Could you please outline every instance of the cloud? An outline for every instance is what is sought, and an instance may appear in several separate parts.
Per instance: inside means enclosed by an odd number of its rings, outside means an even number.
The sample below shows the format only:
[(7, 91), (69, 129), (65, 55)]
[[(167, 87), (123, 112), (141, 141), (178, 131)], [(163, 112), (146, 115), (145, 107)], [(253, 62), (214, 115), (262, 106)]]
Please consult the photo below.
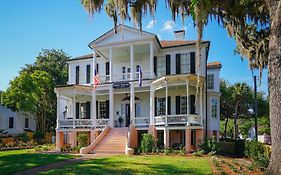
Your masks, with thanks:
[(147, 26), (145, 27), (148, 29), (152, 29), (153, 28), (155, 23), (156, 23), (156, 20), (151, 20)]
[(161, 35), (159, 34), (157, 34), (158, 39), (161, 40)]
[(162, 31), (165, 31), (172, 32), (175, 25), (175, 22), (171, 20), (167, 20), (169, 21), (165, 21), (163, 25)]

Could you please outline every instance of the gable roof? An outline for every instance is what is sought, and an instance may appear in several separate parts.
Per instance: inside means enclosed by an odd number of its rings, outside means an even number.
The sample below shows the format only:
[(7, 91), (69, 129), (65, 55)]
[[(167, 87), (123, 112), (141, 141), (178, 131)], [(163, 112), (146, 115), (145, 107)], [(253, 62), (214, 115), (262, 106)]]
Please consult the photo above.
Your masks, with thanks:
[[(161, 47), (164, 48), (178, 47), (181, 46), (194, 45), (196, 44), (196, 40), (161, 40), (160, 43)], [(209, 43), (209, 41), (202, 41), (202, 43)]]
[(207, 68), (210, 69), (218, 69), (222, 68), (222, 64), (220, 62), (216, 61), (217, 62), (210, 62), (207, 64)]

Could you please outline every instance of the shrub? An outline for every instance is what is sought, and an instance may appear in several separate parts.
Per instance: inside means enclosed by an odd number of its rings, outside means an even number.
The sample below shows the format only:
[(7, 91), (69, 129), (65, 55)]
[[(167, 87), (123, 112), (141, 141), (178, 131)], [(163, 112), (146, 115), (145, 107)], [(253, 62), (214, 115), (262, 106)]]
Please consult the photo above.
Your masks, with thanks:
[(30, 140), (29, 139), (26, 133), (23, 133), (19, 134), (16, 136), (15, 137), (17, 140), (22, 142), (26, 143)]
[(204, 150), (198, 150), (194, 152), (193, 155), (196, 156), (200, 157), (204, 154)]
[(152, 152), (154, 147), (155, 147), (155, 142), (154, 138), (152, 134), (144, 133), (142, 136), (141, 145), (140, 149), (142, 153), (150, 153)]
[(78, 142), (78, 146), (81, 147), (87, 147), (88, 145), (88, 134), (83, 132), (78, 134), (78, 140), (77, 138)]
[(200, 146), (201, 149), (204, 150), (204, 153), (214, 152), (215, 154), (218, 150), (218, 146), (217, 142), (214, 138), (210, 138), (201, 145)]
[(37, 143), (42, 144), (44, 139), (44, 133), (40, 131), (35, 131), (37, 132), (34, 132), (32, 137)]

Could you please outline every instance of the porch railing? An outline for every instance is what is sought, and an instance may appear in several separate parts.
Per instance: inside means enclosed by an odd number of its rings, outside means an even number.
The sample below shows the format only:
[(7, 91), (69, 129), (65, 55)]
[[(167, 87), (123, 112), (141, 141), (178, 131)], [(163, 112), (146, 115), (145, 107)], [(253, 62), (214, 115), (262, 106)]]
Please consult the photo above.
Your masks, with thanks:
[(100, 129), (104, 128), (109, 125), (109, 119), (97, 119), (96, 128), (99, 128)]
[[(116, 82), (121, 81), (126, 81), (131, 80), (131, 73), (124, 73), (122, 74), (116, 74), (112, 75), (112, 81)], [(100, 81), (102, 82), (106, 82), (110, 81), (110, 75), (99, 75)], [(148, 71), (143, 71), (142, 74), (142, 79), (146, 79), (151, 78), (151, 73)], [(139, 78), (139, 72), (135, 72), (134, 74), (133, 72), (133, 79), (135, 80)]]
[(90, 119), (62, 119), (58, 120), (58, 129), (72, 129), (76, 128), (83, 129), (89, 129), (93, 128), (93, 121)]
[(188, 115), (184, 114), (182, 115), (173, 115), (157, 116), (154, 118), (156, 127), (157, 126), (175, 126), (179, 125), (179, 126), (192, 124), (197, 125), (201, 125), (201, 116), (199, 115), (194, 115), (192, 114)]
[(135, 127), (138, 128), (144, 128), (149, 127), (150, 121), (150, 117), (135, 117)]

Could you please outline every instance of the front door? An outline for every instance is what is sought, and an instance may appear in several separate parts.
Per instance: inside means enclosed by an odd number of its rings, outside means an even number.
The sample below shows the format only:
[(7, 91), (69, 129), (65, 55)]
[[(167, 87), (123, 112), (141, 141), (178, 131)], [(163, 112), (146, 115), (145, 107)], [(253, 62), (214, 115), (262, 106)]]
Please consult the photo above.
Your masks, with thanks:
[(129, 127), (130, 123), (130, 104), (126, 104), (126, 114), (125, 112), (126, 120), (126, 127)]

